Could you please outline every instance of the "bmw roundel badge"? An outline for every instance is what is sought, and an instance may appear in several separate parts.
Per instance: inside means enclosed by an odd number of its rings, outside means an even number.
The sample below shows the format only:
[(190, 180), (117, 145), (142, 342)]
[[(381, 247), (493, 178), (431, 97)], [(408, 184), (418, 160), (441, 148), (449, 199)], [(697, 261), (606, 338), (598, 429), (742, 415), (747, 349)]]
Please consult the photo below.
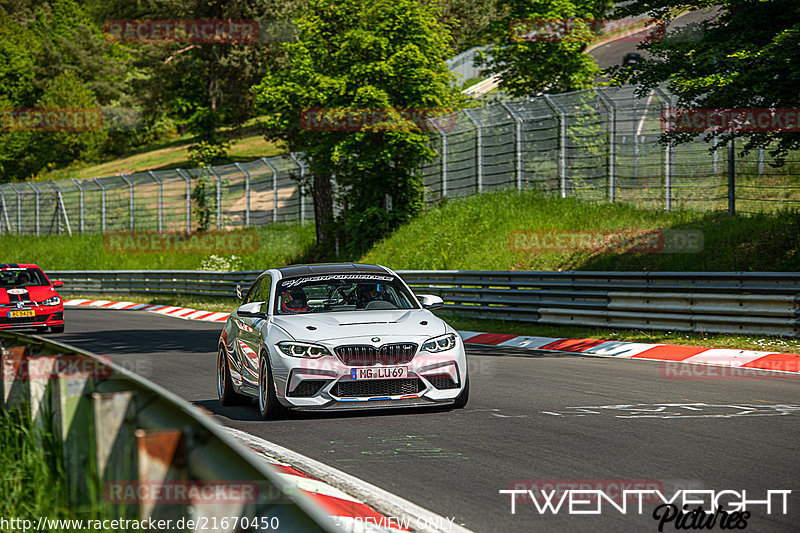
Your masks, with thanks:
[(370, 340), (373, 342), (380, 342), (380, 338), (376, 337), (374, 337)]

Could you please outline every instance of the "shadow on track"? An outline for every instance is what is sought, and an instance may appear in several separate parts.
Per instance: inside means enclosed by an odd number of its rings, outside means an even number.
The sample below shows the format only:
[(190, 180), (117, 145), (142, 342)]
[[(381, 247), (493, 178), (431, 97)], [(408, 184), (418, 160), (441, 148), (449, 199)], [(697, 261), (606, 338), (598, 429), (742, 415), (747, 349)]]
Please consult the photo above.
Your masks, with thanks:
[(204, 329), (103, 329), (90, 332), (67, 333), (51, 336), (55, 340), (101, 354), (152, 354), (168, 352), (207, 353), (216, 353), (216, 346), (220, 335), (219, 331)]

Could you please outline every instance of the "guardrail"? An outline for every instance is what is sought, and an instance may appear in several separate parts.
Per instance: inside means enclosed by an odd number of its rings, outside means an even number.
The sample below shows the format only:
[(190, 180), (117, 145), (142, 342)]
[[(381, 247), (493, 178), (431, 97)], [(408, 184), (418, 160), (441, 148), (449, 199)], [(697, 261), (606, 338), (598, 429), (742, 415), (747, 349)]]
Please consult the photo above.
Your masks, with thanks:
[[(544, 324), (668, 330), (800, 336), (800, 273), (712, 272), (594, 272), (428, 271), (397, 271), (417, 292), (437, 294), (443, 298), (447, 309), (473, 317), (535, 322)], [(234, 296), (236, 283), (248, 286), (260, 272), (136, 271), (64, 271), (51, 273), (51, 277), (61, 279), (67, 284), (64, 290), (75, 294), (180, 294), (206, 296)]]
[[(70, 505), (95, 504), (109, 512), (108, 517), (144, 521), (173, 520), (167, 529), (190, 531), (203, 528), (229, 532), (250, 530), (242, 524), (256, 522), (259, 529), (278, 529), (282, 531), (338, 531), (331, 518), (314, 506), (300, 491), (255, 459), (255, 455), (228, 435), (221, 426), (186, 401), (104, 358), (63, 344), (20, 334), (0, 332), (0, 355), (2, 367), (0, 386), (0, 408), (16, 412), (27, 424), (51, 429), (60, 445)], [(176, 520), (184, 519), (184, 527), (175, 528)]]

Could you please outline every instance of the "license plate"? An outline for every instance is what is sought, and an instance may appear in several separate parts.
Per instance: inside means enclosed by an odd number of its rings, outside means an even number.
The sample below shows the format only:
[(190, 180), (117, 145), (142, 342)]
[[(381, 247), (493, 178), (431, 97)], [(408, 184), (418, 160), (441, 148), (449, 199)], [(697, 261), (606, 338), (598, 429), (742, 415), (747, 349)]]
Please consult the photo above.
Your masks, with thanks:
[(32, 310), (24, 310), (22, 311), (9, 311), (8, 315), (10, 319), (11, 318), (32, 317), (34, 317), (36, 313)]
[(395, 367), (385, 367), (363, 368), (357, 368), (351, 369), (351, 380), (369, 380), (392, 379), (400, 379), (408, 377), (408, 367), (402, 366)]

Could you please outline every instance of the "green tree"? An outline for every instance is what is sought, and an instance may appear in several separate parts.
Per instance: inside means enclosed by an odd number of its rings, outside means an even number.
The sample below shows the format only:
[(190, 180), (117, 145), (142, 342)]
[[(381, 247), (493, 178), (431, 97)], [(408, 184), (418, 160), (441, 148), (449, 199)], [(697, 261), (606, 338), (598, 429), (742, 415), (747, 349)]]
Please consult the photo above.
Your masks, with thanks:
[[(610, 0), (500, 0), (498, 9), (504, 16), (492, 26), (496, 44), (491, 53), (491, 59), (484, 59), (483, 64), (489, 74), (501, 76), (501, 89), (513, 96), (526, 96), (543, 92), (556, 93), (583, 89), (591, 86), (599, 70), (594, 59), (583, 51), (597, 37), (591, 21), (604, 18), (611, 4)], [(543, 28), (549, 20), (568, 29), (562, 37), (554, 37), (521, 38), (510, 31), (518, 22), (529, 20), (533, 28)]]
[[(299, 42), (285, 44), (287, 60), (284, 69), (269, 75), (254, 89), (260, 109), (270, 116), (264, 131), (268, 138), (285, 142), (291, 151), (303, 151), (310, 170), (309, 188), (313, 194), (318, 246), (321, 255), (332, 251), (335, 235), (333, 209), (333, 178), (340, 187), (343, 196), (345, 239), (351, 253), (359, 252), (412, 216), (420, 208), (420, 183), (414, 172), (433, 153), (427, 144), (427, 133), (400, 118), (396, 110), (408, 108), (449, 108), (460, 104), (460, 94), (450, 86), (451, 78), (444, 61), (452, 52), (448, 29), (441, 21), (436, 7), (413, 0), (313, 0), (297, 21)], [(380, 109), (387, 117), (387, 123), (354, 131), (336, 131), (304, 126), (302, 120), (313, 109), (345, 110), (331, 115), (351, 115), (362, 109)], [(386, 194), (391, 197), (392, 209), (386, 210)]]
[[(640, 48), (649, 52), (652, 58), (625, 69), (617, 67), (610, 71), (617, 83), (636, 83), (640, 95), (664, 83), (676, 97), (677, 108), (798, 108), (800, 103), (800, 4), (796, 0), (635, 0), (619, 10), (619, 16), (646, 14), (668, 23), (671, 19), (671, 10), (677, 8), (704, 9), (719, 5), (719, 16), (691, 26), (668, 30), (664, 37), (641, 44)], [(800, 148), (800, 134), (795, 132), (771, 132), (747, 134), (743, 148), (745, 153), (759, 146), (770, 146), (772, 155), (780, 162), (789, 151)], [(688, 141), (702, 134), (687, 132), (664, 133), (665, 140), (679, 143)], [(724, 145), (735, 135), (729, 132), (718, 137)]]

